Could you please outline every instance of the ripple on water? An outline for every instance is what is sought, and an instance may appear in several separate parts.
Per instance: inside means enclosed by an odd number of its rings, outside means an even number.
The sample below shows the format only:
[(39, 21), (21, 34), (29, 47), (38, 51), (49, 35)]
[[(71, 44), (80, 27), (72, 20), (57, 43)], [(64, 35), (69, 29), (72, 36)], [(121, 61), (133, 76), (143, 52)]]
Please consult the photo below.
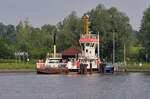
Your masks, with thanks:
[(104, 75), (102, 74), (82, 75), (37, 75), (34, 73), (1, 73), (0, 76), (0, 99), (149, 99), (150, 95), (150, 78), (150, 73), (120, 73), (108, 74)]

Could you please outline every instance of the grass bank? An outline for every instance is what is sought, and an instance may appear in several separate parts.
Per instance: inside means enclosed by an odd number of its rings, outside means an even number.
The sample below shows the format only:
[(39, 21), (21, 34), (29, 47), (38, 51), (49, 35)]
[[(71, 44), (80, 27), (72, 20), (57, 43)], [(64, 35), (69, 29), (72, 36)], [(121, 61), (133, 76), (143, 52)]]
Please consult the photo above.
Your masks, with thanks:
[(14, 59), (0, 59), (0, 63), (16, 63), (16, 60)]
[[(0, 63), (16, 63), (23, 64), (28, 62), (24, 60), (25, 61), (21, 60), (9, 59), (0, 59)], [(39, 61), (36, 59), (29, 59), (31, 60), (27, 63), (31, 64), (35, 64)]]
[(36, 64), (0, 64), (0, 69), (34, 69), (35, 71), (36, 67)]
[(150, 69), (150, 64), (146, 64), (141, 66), (137, 65), (130, 65), (124, 66), (120, 66), (120, 69)]

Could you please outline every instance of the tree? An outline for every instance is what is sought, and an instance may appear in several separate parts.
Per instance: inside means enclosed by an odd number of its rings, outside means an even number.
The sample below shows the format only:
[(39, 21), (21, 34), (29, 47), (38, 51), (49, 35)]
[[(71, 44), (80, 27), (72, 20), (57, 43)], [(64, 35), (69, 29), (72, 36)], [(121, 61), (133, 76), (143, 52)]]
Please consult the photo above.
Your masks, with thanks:
[(0, 23), (0, 31), (1, 39), (4, 41), (6, 41), (7, 33), (7, 26), (2, 23)]
[(113, 40), (113, 33), (115, 33), (115, 44), (116, 60), (118, 61), (122, 61), (123, 59), (123, 46), (125, 43), (127, 47), (129, 47), (129, 43), (132, 31), (131, 25), (129, 23), (129, 19), (124, 13), (120, 12), (115, 8), (113, 7), (109, 9), (104, 8), (104, 6), (103, 5), (99, 5), (94, 9), (84, 14), (88, 14), (90, 18), (91, 24), (91, 32), (92, 30), (94, 34), (95, 33), (100, 32), (100, 49), (101, 57), (102, 57), (108, 61), (110, 61), (112, 60)]
[(29, 21), (27, 18), (24, 22), (24, 24), (20, 21), (17, 27), (17, 35), (16, 33), (17, 37), (17, 41), (18, 49), (21, 51), (26, 51), (26, 53), (29, 49), (30, 45), (31, 41), (30, 43), (31, 37), (31, 31), (32, 33), (31, 27), (29, 23)]
[[(150, 56), (150, 28), (149, 29), (150, 25), (150, 7), (148, 8), (147, 9), (144, 13), (144, 15), (142, 19), (141, 26), (139, 32), (139, 40), (142, 45), (142, 47), (145, 49), (141, 49), (144, 51), (141, 51), (144, 56), (148, 55), (149, 56)], [(148, 61), (150, 58), (150, 57), (149, 58), (148, 56)], [(142, 56), (141, 54), (140, 56)], [(143, 57), (142, 59), (144, 59)]]
[(0, 37), (0, 47), (1, 45), (0, 50), (0, 58), (5, 58), (3, 59), (11, 58), (12, 57), (12, 53), (11, 50), (7, 44), (3, 41), (1, 35)]
[(46, 24), (42, 26), (41, 29), (43, 33), (46, 33), (53, 34), (57, 32), (57, 30), (56, 26), (48, 24)]
[(74, 10), (71, 14), (66, 17), (63, 21), (58, 23), (57, 26), (58, 30), (57, 35), (57, 40), (58, 50), (60, 51), (65, 49), (73, 45), (75, 46), (79, 45), (78, 41), (80, 37), (80, 34), (84, 33), (84, 20), (80, 18), (77, 16), (75, 11)]
[[(79, 46), (79, 42), (78, 41), (80, 38), (80, 34), (84, 34), (85, 32), (85, 19), (82, 18), (84, 17), (78, 17), (75, 11), (74, 11), (68, 15), (64, 20), (60, 22), (56, 25), (46, 24), (39, 28), (32, 27), (28, 19), (26, 19), (22, 22), (21, 20), (19, 23), (16, 27), (10, 24), (9, 25), (5, 25), (2, 23), (0, 23), (0, 35), (1, 39), (0, 42), (1, 46), (0, 51), (4, 53), (0, 53), (0, 57), (4, 57), (6, 54), (7, 56), (10, 51), (12, 57), (13, 50), (18, 51), (22, 51), (29, 52), (30, 58), (38, 58), (45, 57), (46, 53), (48, 52), (52, 52), (53, 50), (53, 37), (54, 33), (56, 33), (57, 43), (56, 41), (57, 47), (58, 52), (59, 52), (73, 45), (75, 46)], [(129, 18), (123, 13), (119, 11), (115, 8), (113, 7), (109, 9), (107, 9), (102, 5), (98, 5), (96, 8), (91, 10), (86, 13), (84, 13), (90, 15), (91, 26), (90, 30), (94, 33), (100, 32), (100, 48), (101, 56), (109, 61), (113, 60), (112, 59), (113, 39), (113, 32), (115, 35), (116, 60), (119, 61), (123, 60), (123, 49), (125, 44), (128, 51), (130, 46), (131, 41), (131, 37), (132, 29), (129, 23)], [(143, 24), (141, 29), (141, 33), (145, 32), (143, 37), (139, 32), (138, 34), (142, 36), (138, 36), (138, 37), (142, 39), (143, 41), (142, 43), (145, 49), (149, 49), (148, 43), (149, 44), (150, 44), (148, 41), (149, 33), (150, 29), (149, 30), (148, 28), (150, 23), (146, 22), (150, 20), (149, 15), (149, 13), (146, 13), (146, 15), (143, 20)], [(142, 53), (146, 51), (141, 51)], [(147, 37), (146, 39), (144, 37), (148, 36)], [(147, 40), (145, 43), (144, 40), (146, 40)], [(148, 30), (144, 31), (146, 30), (144, 29), (148, 29)]]
[[(31, 59), (32, 58), (40, 58), (46, 56), (46, 52), (47, 53), (52, 51), (52, 35), (49, 30), (51, 27), (53, 25), (44, 25), (42, 28), (42, 29), (32, 27), (30, 24), (28, 19), (26, 19), (23, 24), (20, 20), (20, 22), (17, 27), (17, 50), (20, 51), (24, 51), (29, 53)], [(50, 28), (48, 27), (50, 26)]]
[(0, 58), (9, 58), (13, 57), (13, 47), (12, 47), (15, 43), (15, 29), (13, 25), (5, 25), (2, 23), (0, 23), (0, 46), (1, 44), (0, 51)]
[(5, 42), (9, 45), (15, 45), (16, 43), (16, 33), (15, 26), (10, 24), (6, 26), (7, 35), (6, 36), (6, 41)]

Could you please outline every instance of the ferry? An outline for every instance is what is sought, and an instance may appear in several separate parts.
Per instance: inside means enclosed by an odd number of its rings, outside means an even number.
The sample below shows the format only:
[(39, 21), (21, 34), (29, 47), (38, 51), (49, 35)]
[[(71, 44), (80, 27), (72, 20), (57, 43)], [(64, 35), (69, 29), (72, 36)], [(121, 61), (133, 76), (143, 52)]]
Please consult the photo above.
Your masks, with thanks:
[[(37, 73), (42, 73), (49, 74), (60, 73), (77, 72), (81, 74), (86, 74), (87, 72), (100, 71), (109, 71), (113, 69), (113, 68), (108, 67), (110, 68), (104, 67), (106, 68), (100, 68), (101, 66), (101, 61), (99, 55), (100, 55), (99, 50), (99, 33), (95, 34), (93, 34), (90, 32), (89, 31), (89, 23), (90, 25), (89, 16), (87, 15), (85, 16), (86, 26), (86, 34), (81, 34), (80, 37), (79, 41), (82, 51), (82, 53), (77, 55), (78, 57), (70, 59), (66, 62), (64, 64), (61, 54), (56, 54), (56, 35), (54, 35), (54, 53), (52, 54), (48, 54), (45, 62), (41, 61), (38, 63), (37, 64)], [(102, 69), (104, 70), (99, 70)]]

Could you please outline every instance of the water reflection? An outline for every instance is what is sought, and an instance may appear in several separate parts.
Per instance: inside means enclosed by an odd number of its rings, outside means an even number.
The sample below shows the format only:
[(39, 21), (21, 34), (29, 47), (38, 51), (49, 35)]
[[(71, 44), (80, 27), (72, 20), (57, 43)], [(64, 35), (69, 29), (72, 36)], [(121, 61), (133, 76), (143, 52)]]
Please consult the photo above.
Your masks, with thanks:
[(34, 73), (11, 73), (7, 74), (5, 73), (1, 73), (0, 76), (0, 99), (149, 99), (150, 95), (150, 73), (120, 73), (108, 74), (102, 75), (104, 74), (81, 75), (37, 75)]

